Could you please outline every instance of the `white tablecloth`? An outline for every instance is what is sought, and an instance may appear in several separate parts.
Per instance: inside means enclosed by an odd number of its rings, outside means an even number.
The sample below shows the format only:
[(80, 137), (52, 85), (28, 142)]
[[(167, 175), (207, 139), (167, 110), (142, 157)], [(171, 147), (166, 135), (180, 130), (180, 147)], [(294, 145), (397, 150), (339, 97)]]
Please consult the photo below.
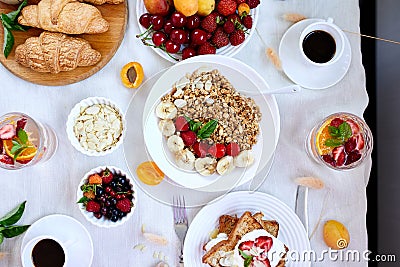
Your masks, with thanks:
[[(59, 147), (54, 157), (44, 164), (16, 171), (0, 170), (0, 214), (4, 214), (23, 200), (27, 200), (26, 211), (20, 223), (30, 224), (43, 216), (56, 213), (69, 215), (82, 222), (91, 234), (94, 244), (94, 258), (92, 266), (99, 267), (128, 266), (154, 266), (157, 260), (153, 258), (153, 252), (159, 251), (168, 256), (170, 266), (175, 266), (179, 245), (173, 229), (172, 211), (170, 207), (162, 205), (140, 191), (138, 206), (132, 218), (123, 226), (112, 229), (105, 229), (94, 226), (84, 219), (77, 206), (75, 192), (81, 178), (89, 169), (101, 165), (115, 165), (127, 171), (122, 147), (109, 156), (101, 157), (87, 157), (75, 150), (68, 141), (65, 130), (65, 123), (70, 110), (80, 100), (90, 96), (101, 96), (113, 99), (124, 111), (128, 107), (129, 101), (135, 91), (124, 88), (119, 80), (119, 73), (122, 66), (129, 61), (141, 61), (147, 77), (171, 65), (134, 37), (139, 32), (135, 10), (135, 1), (129, 0), (129, 22), (123, 43), (111, 61), (95, 75), (79, 83), (61, 87), (46, 87), (32, 84), (18, 78), (0, 66), (1, 96), (0, 115), (12, 111), (20, 111), (52, 126), (58, 135)], [(274, 195), (294, 209), (296, 186), (292, 180), (299, 176), (318, 176), (326, 182), (326, 189), (319, 191), (310, 190), (310, 231), (312, 231), (321, 213), (324, 197), (328, 194), (325, 208), (322, 213), (322, 222), (331, 219), (339, 220), (347, 226), (351, 236), (349, 249), (363, 251), (367, 248), (366, 217), (366, 187), (371, 166), (371, 159), (355, 170), (344, 172), (336, 172), (317, 164), (307, 156), (304, 147), (304, 140), (310, 129), (321, 118), (338, 111), (348, 111), (362, 116), (369, 100), (365, 87), (365, 73), (361, 62), (360, 39), (357, 35), (348, 35), (352, 48), (352, 61), (349, 72), (339, 84), (322, 91), (303, 90), (301, 94), (277, 96), (281, 117), (281, 134), (271, 172), (259, 190)], [(357, 0), (291, 0), (283, 1), (263, 0), (257, 27), (267, 45), (277, 50), (282, 35), (291, 24), (281, 19), (282, 13), (297, 12), (310, 17), (326, 18), (332, 17), (339, 26), (350, 31), (359, 32), (359, 8)], [(257, 35), (253, 35), (249, 43), (236, 57), (256, 69), (274, 89), (291, 83), (283, 73), (276, 70), (264, 55), (265, 47)], [(0, 266), (21, 266), (20, 255), (22, 236), (7, 240), (0, 246), (0, 251), (10, 253), (0, 261)], [(140, 228), (145, 223), (148, 231), (164, 235), (170, 240), (170, 247), (161, 247), (148, 244), (144, 252), (132, 249), (136, 243), (145, 243)], [(317, 253), (327, 248), (322, 238), (322, 223), (311, 240), (311, 246)], [(366, 266), (366, 262), (356, 263), (333, 262), (326, 259), (324, 263), (316, 262), (312, 266)], [(192, 220), (198, 210), (190, 210), (189, 215)]]

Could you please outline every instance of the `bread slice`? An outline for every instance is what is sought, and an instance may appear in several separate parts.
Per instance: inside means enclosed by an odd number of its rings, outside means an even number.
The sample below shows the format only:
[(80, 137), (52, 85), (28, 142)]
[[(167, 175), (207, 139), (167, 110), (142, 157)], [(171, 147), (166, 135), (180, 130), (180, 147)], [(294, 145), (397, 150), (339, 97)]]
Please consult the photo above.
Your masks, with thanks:
[(219, 217), (219, 223), (218, 232), (220, 233), (224, 233), (228, 235), (229, 235), (234, 228), (237, 223), (238, 219), (239, 220), (236, 215), (234, 216), (227, 215), (223, 215)]
[(253, 215), (253, 216), (263, 227), (266, 231), (276, 238), (277, 238), (279, 230), (279, 224), (277, 221), (273, 220), (263, 220), (264, 214), (261, 212), (259, 212)]

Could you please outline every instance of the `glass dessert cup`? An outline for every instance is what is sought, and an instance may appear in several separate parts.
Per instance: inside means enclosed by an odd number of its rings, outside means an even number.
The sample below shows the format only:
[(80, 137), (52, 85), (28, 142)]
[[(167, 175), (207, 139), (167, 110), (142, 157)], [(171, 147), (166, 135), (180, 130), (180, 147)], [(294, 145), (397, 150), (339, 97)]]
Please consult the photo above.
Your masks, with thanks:
[(58, 143), (56, 135), (52, 129), (48, 125), (40, 123), (29, 116), (25, 114), (17, 112), (11, 112), (0, 117), (0, 167), (9, 170), (15, 170), (45, 162), (53, 156), (57, 148)]
[(367, 124), (360, 118), (353, 114), (343, 112), (333, 114), (325, 118), (314, 127), (309, 134), (306, 140), (306, 150), (310, 157), (319, 163), (329, 167), (335, 170), (349, 170), (359, 166), (363, 162), (365, 158), (369, 157), (372, 151), (373, 143), (373, 139), (372, 134)]

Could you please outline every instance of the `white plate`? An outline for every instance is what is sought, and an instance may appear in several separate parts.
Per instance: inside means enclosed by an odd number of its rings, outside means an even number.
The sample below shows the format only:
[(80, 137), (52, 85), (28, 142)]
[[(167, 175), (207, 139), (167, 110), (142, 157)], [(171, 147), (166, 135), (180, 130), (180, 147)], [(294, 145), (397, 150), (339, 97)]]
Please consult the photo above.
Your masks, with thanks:
[[(311, 251), (310, 243), (304, 228), (301, 222), (295, 213), (285, 204), (273, 196), (259, 192), (254, 192), (240, 191), (229, 194), (214, 201), (210, 204), (201, 209), (191, 223), (185, 239), (183, 255), (185, 266), (198, 267), (206, 267), (207, 265), (202, 263), (202, 257), (204, 253), (202, 246), (209, 241), (209, 232), (218, 227), (218, 219), (221, 215), (225, 214), (241, 216), (245, 211), (250, 211), (253, 213), (260, 211), (264, 213), (266, 219), (275, 220), (279, 223), (279, 232), (278, 237), (289, 249), (289, 255), (291, 251)], [(293, 267), (298, 266), (305, 267), (310, 266), (310, 262), (291, 262), (289, 256), (286, 267)]]
[[(69, 248), (69, 260), (70, 266), (79, 267), (87, 267), (91, 266), (93, 258), (93, 243), (90, 234), (80, 222), (69, 216), (58, 214), (49, 215), (38, 220), (29, 227), (24, 236), (21, 246), (21, 256), (23, 249), (30, 240), (36, 237), (44, 235), (47, 236), (53, 236), (58, 239), (75, 239), (77, 240), (75, 244)], [(22, 262), (22, 266), (27, 266), (23, 261)]]
[(256, 102), (260, 107), (262, 115), (262, 119), (260, 123), (260, 133), (257, 144), (253, 146), (252, 151), (255, 157), (255, 163), (251, 166), (245, 169), (241, 168), (237, 168), (227, 177), (216, 174), (206, 177), (194, 171), (190, 172), (180, 169), (175, 165), (172, 153), (169, 152), (166, 144), (166, 140), (158, 129), (158, 119), (155, 114), (155, 108), (158, 104), (162, 96), (166, 94), (166, 88), (172, 88), (172, 85), (187, 73), (191, 73), (200, 68), (208, 70), (217, 69), (224, 75), (239, 92), (241, 88), (251, 88), (260, 89), (249, 77), (248, 73), (257, 73), (247, 65), (247, 68), (242, 68), (243, 65), (232, 66), (218, 63), (227, 57), (221, 56), (212, 56), (215, 58), (213, 62), (203, 62), (201, 57), (195, 58), (191, 61), (184, 61), (171, 67), (168, 71), (166, 71), (154, 85), (145, 104), (145, 109), (143, 114), (145, 142), (150, 155), (165, 174), (176, 183), (188, 188), (201, 188), (211, 184), (221, 179), (233, 181), (233, 185), (241, 182), (241, 180), (248, 181), (256, 175), (260, 162), (264, 165), (270, 160), (275, 150), (277, 139), (273, 115), (263, 96), (253, 97)]
[(312, 23), (322, 21), (322, 19), (306, 19), (295, 24), (288, 29), (282, 38), (279, 49), (279, 55), (282, 62), (282, 67), (286, 75), (295, 83), (309, 89), (324, 89), (332, 86), (342, 80), (350, 67), (351, 59), (351, 47), (348, 38), (344, 35), (345, 44), (343, 57), (331, 65), (320, 67), (309, 64), (302, 56), (299, 46), (299, 39), (303, 29)]
[[(259, 11), (263, 6), (263, 2), (255, 9), (251, 9), (250, 14), (253, 19), (253, 25), (249, 32), (246, 36), (245, 41), (241, 45), (237, 46), (228, 45), (217, 50), (216, 55), (223, 55), (231, 57), (237, 54), (240, 50), (244, 48), (249, 41), (253, 34), (255, 30), (257, 24)], [(144, 1), (136, 1), (136, 12), (137, 24), (142, 34), (147, 30), (139, 23), (139, 19), (142, 14), (147, 13), (147, 11), (144, 5)], [(177, 63), (177, 61), (171, 58), (167, 53), (160, 49), (151, 47), (158, 55), (167, 60), (173, 63)], [(175, 57), (181, 61), (181, 54), (171, 54)]]

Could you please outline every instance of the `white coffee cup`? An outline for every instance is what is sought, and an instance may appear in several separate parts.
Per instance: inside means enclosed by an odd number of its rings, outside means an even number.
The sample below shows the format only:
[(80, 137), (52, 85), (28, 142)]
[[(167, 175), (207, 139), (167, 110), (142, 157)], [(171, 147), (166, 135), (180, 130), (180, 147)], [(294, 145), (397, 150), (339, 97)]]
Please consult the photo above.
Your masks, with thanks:
[(55, 241), (60, 245), (63, 250), (65, 258), (63, 267), (67, 267), (68, 265), (68, 257), (70, 248), (76, 243), (75, 241), (71, 240), (61, 240), (53, 236), (43, 235), (34, 238), (27, 242), (22, 251), (21, 258), (23, 267), (35, 267), (34, 263), (33, 262), (32, 253), (35, 246), (41, 241), (46, 239), (50, 239)]
[[(326, 66), (334, 64), (336, 62), (343, 56), (345, 43), (344, 34), (342, 30), (338, 26), (334, 24), (332, 18), (328, 18), (327, 21), (322, 21), (313, 23), (307, 26), (302, 32), (300, 36), (299, 43), (299, 48), (303, 57), (306, 62), (315, 66)], [(333, 56), (329, 61), (322, 63), (318, 63), (313, 61), (304, 53), (303, 44), (304, 39), (311, 33), (317, 31), (323, 31), (327, 33), (333, 37), (336, 46), (336, 50)]]

